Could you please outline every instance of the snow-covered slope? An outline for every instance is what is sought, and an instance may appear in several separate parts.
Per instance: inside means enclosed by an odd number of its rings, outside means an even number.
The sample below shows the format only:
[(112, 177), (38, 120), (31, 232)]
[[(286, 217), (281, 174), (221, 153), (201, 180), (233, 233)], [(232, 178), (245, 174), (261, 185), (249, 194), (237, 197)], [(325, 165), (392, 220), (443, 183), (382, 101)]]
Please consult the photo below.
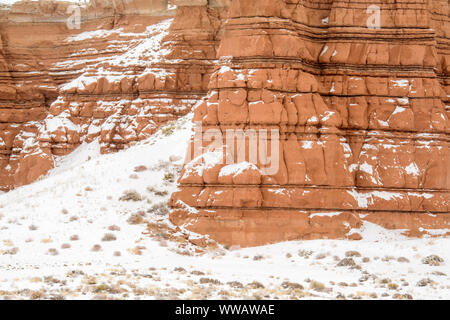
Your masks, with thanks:
[[(326, 240), (283, 243), (269, 246), (245, 249), (225, 248), (210, 242), (206, 248), (196, 248), (186, 240), (187, 234), (182, 230), (174, 234), (167, 215), (167, 201), (170, 194), (176, 187), (174, 182), (178, 176), (191, 130), (191, 120), (188, 116), (166, 126), (149, 139), (139, 143), (127, 150), (108, 155), (100, 155), (98, 142), (83, 145), (69, 156), (57, 160), (57, 167), (42, 180), (0, 196), (0, 298), (69, 299), (114, 298), (134, 299), (215, 298), (384, 298), (450, 298), (449, 239), (406, 239), (396, 233), (368, 224), (363, 227), (364, 240), (359, 242)], [(437, 255), (443, 259), (439, 266), (424, 264), (422, 260), (431, 255)]]

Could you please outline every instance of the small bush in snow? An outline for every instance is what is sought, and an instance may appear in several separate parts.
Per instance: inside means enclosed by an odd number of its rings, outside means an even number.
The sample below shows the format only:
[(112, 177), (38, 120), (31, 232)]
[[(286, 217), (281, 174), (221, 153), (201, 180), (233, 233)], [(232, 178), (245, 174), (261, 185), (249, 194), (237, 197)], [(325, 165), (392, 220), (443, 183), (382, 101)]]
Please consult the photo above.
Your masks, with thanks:
[(48, 249), (48, 254), (54, 256), (58, 255), (59, 253), (57, 249), (55, 248), (52, 248)]
[(418, 281), (417, 286), (422, 287), (424, 287), (428, 285), (433, 283), (434, 282), (430, 279), (428, 278), (424, 278), (426, 279), (420, 279), (422, 280)]
[(209, 278), (200, 278), (200, 280), (199, 280), (201, 284), (210, 284), (219, 285), (222, 283), (218, 280)]
[(252, 289), (263, 289), (266, 287), (263, 284), (257, 281), (254, 281), (250, 283), (246, 286)]
[(412, 295), (408, 294), (401, 294), (397, 293), (393, 295), (394, 300), (395, 299), (404, 300), (411, 300), (413, 299)]
[(393, 283), (389, 283), (388, 286), (389, 289), (392, 290), (397, 290), (399, 286), (397, 285), (399, 284)]
[(166, 203), (162, 202), (152, 206), (148, 211), (148, 213), (151, 213), (160, 216), (164, 216), (168, 214), (169, 213), (169, 209)]
[(124, 191), (123, 195), (118, 199), (121, 201), (142, 201), (142, 197), (137, 191), (133, 190), (126, 190), (128, 191)]
[(46, 298), (46, 296), (44, 292), (40, 291), (32, 291), (30, 295), (30, 299), (35, 300), (41, 300)]
[(430, 255), (423, 259), (422, 258), (422, 263), (425, 264), (427, 264), (431, 266), (440, 266), (444, 261), (445, 260), (436, 255)]
[(361, 257), (361, 254), (357, 251), (347, 251), (345, 254), (346, 257)]
[(71, 245), (66, 243), (65, 243), (61, 245), (61, 249), (67, 249), (71, 248)]
[(324, 253), (320, 253), (316, 255), (315, 258), (315, 259), (320, 260), (326, 258), (327, 255)]
[(313, 251), (309, 250), (299, 250), (298, 253), (299, 256), (304, 258), (307, 259), (313, 254)]
[(355, 261), (351, 258), (345, 258), (341, 260), (337, 265), (339, 267), (352, 267), (356, 266), (356, 265)]
[(109, 291), (110, 287), (108, 285), (104, 284), (99, 284), (101, 285), (96, 286), (93, 291), (96, 293), (104, 292), (105, 291)]
[(115, 225), (112, 225), (108, 227), (108, 230), (113, 231), (119, 231), (121, 230), (120, 227)]
[(135, 225), (140, 224), (144, 222), (144, 220), (143, 216), (137, 213), (133, 214), (127, 219), (128, 224)]
[(401, 263), (408, 263), (410, 262), (409, 259), (408, 259), (404, 257), (400, 257), (396, 260)]
[(168, 195), (168, 191), (166, 190), (159, 190), (152, 186), (148, 186), (150, 187), (147, 187), (147, 191), (153, 193), (158, 196), (164, 196)]
[(235, 281), (231, 281), (233, 282), (229, 282), (227, 283), (230, 287), (240, 289), (244, 288), (244, 286), (241, 282)]
[(14, 255), (18, 253), (19, 249), (20, 248), (15, 247), (4, 251), (3, 254), (6, 255)]
[(113, 241), (117, 240), (117, 238), (114, 234), (110, 233), (107, 233), (103, 236), (102, 241)]
[(113, 254), (113, 256), (119, 257), (120, 255), (121, 257), (121, 252), (119, 251), (115, 251)]
[(264, 256), (260, 255), (257, 255), (253, 257), (254, 262), (255, 261), (259, 261), (264, 259)]
[(171, 125), (167, 125), (169, 126), (163, 127), (161, 131), (163, 135), (168, 136), (172, 135), (175, 130), (175, 126)]
[(70, 238), (71, 241), (78, 241), (79, 240), (79, 236), (77, 235), (72, 235)]
[(163, 178), (163, 180), (169, 182), (173, 183), (175, 179), (174, 174), (169, 172), (167, 174), (166, 172)]
[(288, 281), (284, 281), (281, 285), (282, 288), (285, 289), (302, 290), (305, 288), (301, 285), (302, 284), (290, 282)]
[(34, 225), (30, 225), (29, 228), (30, 231), (34, 231), (38, 229), (38, 227)]
[(320, 292), (325, 290), (325, 285), (323, 283), (316, 281), (311, 281), (310, 285), (310, 289), (317, 291), (319, 291)]
[(395, 260), (395, 257), (391, 256), (384, 256), (382, 259), (383, 262), (388, 262), (392, 260)]

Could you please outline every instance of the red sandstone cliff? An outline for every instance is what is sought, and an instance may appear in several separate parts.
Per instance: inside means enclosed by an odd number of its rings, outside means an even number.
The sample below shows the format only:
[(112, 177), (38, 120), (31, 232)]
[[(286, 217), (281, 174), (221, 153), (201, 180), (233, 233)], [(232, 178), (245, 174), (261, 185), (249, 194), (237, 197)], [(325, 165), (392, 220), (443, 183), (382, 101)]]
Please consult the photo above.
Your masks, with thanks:
[[(210, 80), (208, 97), (195, 108), (195, 121), (201, 122), (203, 132), (214, 127), (223, 133), (223, 141), (203, 141), (201, 154), (186, 165), (180, 179), (180, 191), (174, 194), (171, 201), (173, 222), (228, 244), (257, 245), (284, 240), (346, 237), (359, 240), (358, 230), (366, 220), (391, 229), (405, 229), (408, 235), (421, 235), (428, 229), (448, 228), (450, 220), (450, 155), (449, 142), (450, 124), (449, 87), (450, 29), (449, 3), (445, 1), (415, 1), (388, 3), (381, 1), (308, 1), (290, 0), (250, 1), (236, 0), (231, 2), (218, 54), (221, 59)], [(226, 145), (225, 130), (230, 129), (276, 129), (278, 133), (280, 167), (275, 174), (262, 175), (268, 159), (263, 157), (255, 163), (248, 158), (251, 142), (247, 139), (242, 147), (247, 157), (239, 160), (234, 153), (234, 164), (223, 163), (218, 156), (228, 157), (234, 148)], [(375, 3), (380, 7), (381, 29), (367, 28), (367, 7)]]
[(80, 29), (72, 28), (67, 24), (69, 3), (46, 1), (21, 1), (1, 10), (0, 31), (1, 37), (0, 60), (0, 189), (5, 190), (34, 181), (53, 167), (55, 156), (66, 155), (82, 143), (99, 138), (103, 152), (119, 150), (152, 134), (159, 125), (189, 112), (194, 104), (206, 94), (210, 75), (213, 69), (211, 60), (215, 59), (217, 43), (216, 38), (224, 10), (217, 3), (209, 9), (206, 5), (184, 7), (182, 2), (176, 11), (166, 0), (135, 0), (103, 1), (95, 0), (80, 8)]
[[(96, 0), (81, 8), (81, 29), (67, 28), (68, 3), (47, 1), (22, 1), (0, 10), (0, 189), (6, 190), (34, 181), (53, 167), (55, 158), (69, 153), (82, 143), (99, 139), (103, 152), (120, 150), (151, 135), (161, 124), (187, 113), (197, 104), (194, 120), (202, 123), (202, 130), (219, 129), (222, 134), (228, 129), (256, 130), (276, 130), (280, 165), (276, 173), (262, 174), (269, 166), (263, 157), (252, 165), (234, 156), (234, 165), (215, 163), (217, 154), (230, 155), (224, 141), (204, 144), (199, 157), (185, 166), (180, 181), (180, 191), (172, 196), (172, 222), (230, 244), (253, 245), (284, 240), (326, 237), (358, 239), (358, 230), (366, 220), (388, 228), (403, 229), (410, 235), (420, 235), (432, 229), (449, 228), (449, 200), (450, 23), (448, 2), (416, 0), (406, 2), (278, 0), (180, 0), (168, 2), (164, 0)], [(369, 29), (367, 8), (375, 3), (380, 9), (381, 29)], [(244, 148), (247, 152), (251, 146), (247, 140)]]

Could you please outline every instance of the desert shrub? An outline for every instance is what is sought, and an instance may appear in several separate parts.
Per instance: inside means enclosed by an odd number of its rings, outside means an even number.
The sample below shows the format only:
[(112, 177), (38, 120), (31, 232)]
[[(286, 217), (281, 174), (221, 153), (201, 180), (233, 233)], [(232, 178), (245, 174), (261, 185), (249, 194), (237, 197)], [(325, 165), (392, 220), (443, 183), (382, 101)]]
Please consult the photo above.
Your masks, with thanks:
[(142, 201), (142, 197), (137, 191), (133, 190), (125, 190), (123, 194), (119, 199), (121, 201)]
[(158, 216), (164, 216), (168, 214), (169, 213), (169, 209), (167, 203), (163, 202), (161, 202), (159, 203), (154, 205), (146, 212), (154, 214)]
[(399, 286), (397, 285), (399, 284), (393, 283), (389, 283), (388, 286), (389, 289), (392, 290), (397, 290)]
[(320, 253), (316, 255), (315, 258), (315, 259), (320, 260), (326, 258), (327, 255), (324, 253)]
[(444, 259), (436, 255), (430, 255), (423, 259), (422, 258), (422, 263), (425, 264), (427, 264), (431, 266), (440, 266), (444, 261)]
[(162, 129), (161, 131), (163, 135), (168, 136), (172, 135), (175, 129), (175, 127), (173, 126), (167, 126), (163, 128)]
[(222, 283), (219, 280), (210, 278), (200, 278), (199, 282), (202, 284), (210, 284), (219, 285)]
[(317, 291), (324, 291), (325, 289), (325, 285), (323, 283), (316, 281), (311, 281), (310, 285), (310, 289)]
[(257, 281), (254, 281), (250, 283), (246, 286), (252, 289), (263, 289), (266, 287), (263, 284)]
[(143, 216), (137, 213), (133, 214), (127, 219), (127, 221), (128, 223), (132, 225), (142, 224), (144, 221), (144, 220)]
[(393, 295), (394, 300), (395, 299), (404, 300), (411, 300), (413, 299), (412, 295), (408, 294), (401, 294), (397, 293)]
[(313, 253), (313, 251), (309, 250), (299, 250), (298, 253), (299, 256), (305, 258), (309, 258)]
[(408, 259), (404, 257), (400, 257), (396, 260), (401, 263), (408, 263), (410, 262), (409, 259)]
[(48, 250), (48, 254), (55, 256), (59, 254), (58, 250), (55, 248), (51, 248), (49, 249)]
[(301, 285), (302, 284), (290, 282), (288, 281), (284, 281), (281, 285), (282, 288), (287, 289), (291, 289), (298, 290), (296, 289), (302, 290), (305, 288)]
[(19, 252), (19, 248), (17, 247), (13, 247), (13, 248), (5, 250), (3, 253), (5, 255), (15, 255)]
[(347, 251), (345, 254), (346, 257), (361, 257), (361, 254), (357, 251)]
[(341, 260), (337, 265), (339, 267), (352, 267), (356, 266), (356, 265), (355, 261), (351, 258), (345, 258)]
[(114, 234), (110, 233), (107, 233), (103, 236), (102, 241), (113, 241), (117, 240), (117, 238)]
[(175, 180), (174, 174), (169, 172), (168, 172), (164, 174), (163, 180), (169, 182), (173, 183)]
[(227, 283), (230, 287), (235, 288), (244, 288), (244, 285), (240, 282), (236, 281), (232, 281)]
[(417, 286), (422, 287), (424, 287), (428, 285), (433, 283), (433, 281), (432, 280), (428, 278), (424, 278), (417, 282)]

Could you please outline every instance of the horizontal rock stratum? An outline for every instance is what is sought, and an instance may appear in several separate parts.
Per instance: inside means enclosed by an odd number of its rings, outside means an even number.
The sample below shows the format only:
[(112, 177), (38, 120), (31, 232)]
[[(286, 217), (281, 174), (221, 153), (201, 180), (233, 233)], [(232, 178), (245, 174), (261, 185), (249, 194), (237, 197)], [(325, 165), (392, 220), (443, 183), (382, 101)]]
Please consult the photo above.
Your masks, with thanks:
[[(399, 229), (409, 236), (448, 234), (450, 218), (450, 119), (450, 22), (448, 1), (385, 1), (235, 0), (230, 2), (227, 19), (222, 27), (217, 65), (209, 83), (209, 93), (194, 110), (197, 127), (179, 183), (181, 188), (171, 199), (171, 220), (176, 224), (230, 245), (250, 246), (295, 239), (339, 238), (361, 239), (359, 231), (366, 223), (374, 223), (389, 229)], [(268, 170), (273, 159), (279, 160), (276, 172)]]
[[(173, 223), (230, 245), (250, 246), (295, 239), (340, 238), (360, 239), (359, 230), (367, 223), (374, 223), (389, 229), (398, 229), (411, 236), (445, 235), (449, 228), (450, 184), (449, 123), (450, 109), (450, 27), (448, 0), (371, 1), (301, 0), (95, 0), (78, 7), (80, 28), (67, 23), (76, 11), (68, 1), (16, 1), (12, 6), (0, 6), (0, 190), (7, 190), (33, 182), (51, 169), (60, 156), (69, 154), (81, 144), (98, 140), (103, 153), (120, 150), (149, 137), (162, 125), (194, 110), (195, 130), (185, 166), (179, 181), (179, 191), (171, 197)], [(231, 131), (232, 145), (226, 138)]]
[[(186, 114), (207, 92), (209, 79), (214, 67), (218, 44), (216, 36), (226, 12), (220, 1), (214, 1), (214, 7), (200, 6), (176, 7), (167, 0), (103, 0), (89, 1), (81, 7), (69, 2), (44, 0), (40, 1), (18, 1), (10, 6), (0, 6), (0, 190), (8, 190), (34, 181), (50, 170), (59, 156), (67, 155), (81, 144), (99, 139), (102, 152), (110, 152), (120, 150), (153, 134), (159, 126)], [(79, 12), (79, 26), (75, 16)]]

